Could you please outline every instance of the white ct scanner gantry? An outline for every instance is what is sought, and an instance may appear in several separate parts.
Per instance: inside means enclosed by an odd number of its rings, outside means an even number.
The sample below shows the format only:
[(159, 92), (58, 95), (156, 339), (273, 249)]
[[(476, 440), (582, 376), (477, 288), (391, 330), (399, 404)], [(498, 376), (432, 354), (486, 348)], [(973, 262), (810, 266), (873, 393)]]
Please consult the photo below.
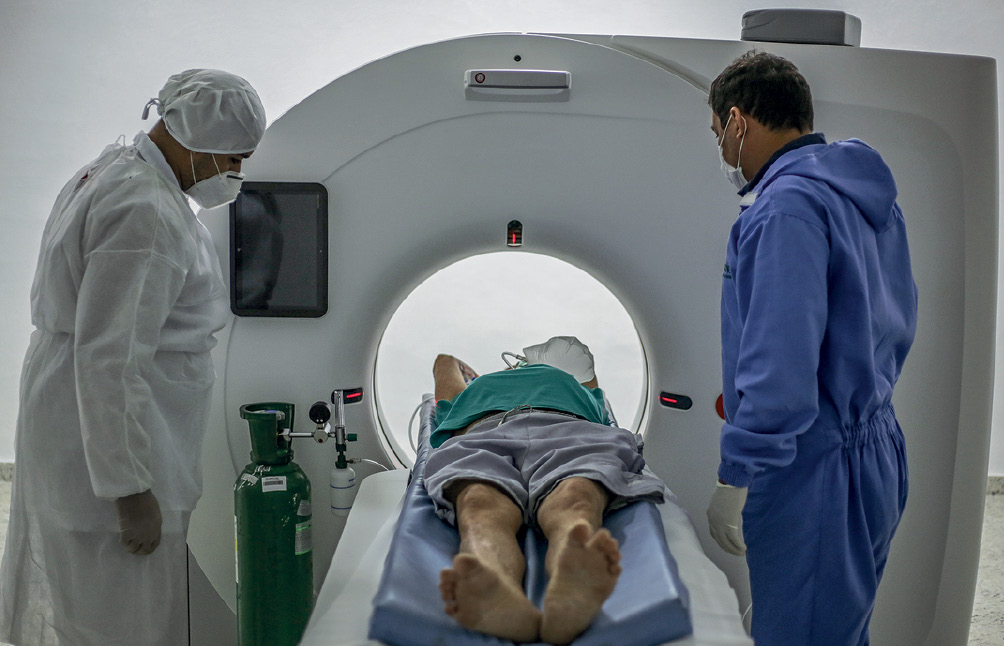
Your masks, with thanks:
[[(338, 389), (364, 388), (363, 403), (346, 407), (346, 427), (359, 436), (350, 453), (397, 469), (409, 463), (387, 440), (374, 394), (374, 368), (381, 335), (398, 306), (420, 282), (459, 259), (506, 249), (508, 223), (516, 218), (524, 228), (523, 250), (559, 258), (588, 272), (613, 292), (633, 318), (647, 359), (647, 402), (639, 426), (646, 439), (645, 457), (687, 510), (707, 555), (725, 572), (737, 596), (737, 614), (750, 603), (745, 564), (721, 551), (708, 536), (705, 515), (719, 460), (720, 419), (714, 406), (722, 388), (718, 322), (722, 268), (728, 231), (738, 212), (738, 199), (721, 176), (706, 95), (710, 82), (729, 62), (754, 46), (749, 42), (592, 35), (494, 34), (467, 37), (416, 47), (370, 63), (316, 91), (269, 127), (255, 155), (244, 164), (248, 181), (322, 184), (328, 200), (319, 220), (310, 220), (300, 251), (287, 245), (282, 261), (322, 273), (307, 281), (307, 300), (320, 293), (321, 305), (295, 316), (237, 316), (222, 334), (215, 356), (219, 378), (204, 453), (204, 492), (190, 530), (192, 644), (232, 642), (234, 592), (233, 483), (249, 456), (248, 430), (237, 411), (245, 402), (286, 401), (298, 405), (297, 430), (311, 430), (305, 408)], [(965, 644), (976, 580), (987, 467), (994, 366), (998, 201), (996, 71), (993, 59), (836, 46), (755, 43), (795, 62), (813, 88), (816, 129), (830, 140), (859, 137), (878, 149), (894, 173), (907, 226), (920, 302), (918, 333), (893, 401), (907, 441), (911, 483), (909, 503), (893, 545), (872, 624), (873, 644)], [(295, 444), (296, 459), (318, 489), (313, 531), (315, 586), (320, 587), (346, 522), (322, 510), (334, 446)], [(232, 259), (226, 215), (207, 217), (225, 270)], [(686, 411), (659, 402), (661, 391), (686, 395), (693, 403)], [(348, 521), (367, 510), (357, 505)]]

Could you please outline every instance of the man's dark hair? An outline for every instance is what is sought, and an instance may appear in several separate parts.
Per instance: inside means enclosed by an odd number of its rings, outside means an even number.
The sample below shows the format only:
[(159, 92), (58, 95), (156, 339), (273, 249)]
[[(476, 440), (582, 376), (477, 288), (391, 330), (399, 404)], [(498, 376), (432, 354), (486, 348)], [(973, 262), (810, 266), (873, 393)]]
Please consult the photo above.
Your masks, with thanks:
[(709, 94), (708, 103), (721, 122), (722, 128), (726, 125), (730, 109), (735, 106), (772, 130), (796, 129), (810, 132), (813, 128), (813, 112), (811, 92), (807, 82), (793, 63), (777, 55), (751, 50), (734, 61), (712, 82)]

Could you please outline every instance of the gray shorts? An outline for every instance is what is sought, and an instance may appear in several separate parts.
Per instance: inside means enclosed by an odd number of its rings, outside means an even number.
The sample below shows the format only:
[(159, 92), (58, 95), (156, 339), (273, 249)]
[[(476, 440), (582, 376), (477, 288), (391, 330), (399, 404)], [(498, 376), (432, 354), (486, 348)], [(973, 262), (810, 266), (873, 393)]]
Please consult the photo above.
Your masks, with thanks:
[(664, 483), (645, 467), (645, 462), (638, 450), (635, 435), (629, 431), (551, 412), (519, 410), (509, 412), (501, 426), (502, 412), (472, 426), (466, 434), (451, 438), (438, 448), (431, 451), (425, 467), (425, 485), (440, 517), (450, 524), (456, 525), (454, 505), (443, 492), (457, 480), (475, 480), (491, 484), (507, 494), (521, 510), (525, 524), (534, 528), (538, 506), (561, 480), (571, 477), (585, 477), (604, 486), (609, 495), (608, 511), (638, 500), (664, 501)]

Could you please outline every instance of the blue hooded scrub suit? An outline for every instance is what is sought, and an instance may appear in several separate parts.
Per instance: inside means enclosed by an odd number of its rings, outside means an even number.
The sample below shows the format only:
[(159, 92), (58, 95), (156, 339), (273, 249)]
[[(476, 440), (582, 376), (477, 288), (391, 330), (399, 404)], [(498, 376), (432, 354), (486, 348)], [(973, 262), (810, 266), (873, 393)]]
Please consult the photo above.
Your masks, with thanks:
[(731, 231), (724, 274), (721, 311), (725, 422), (722, 432), (719, 478), (729, 485), (750, 488), (742, 519), (753, 600), (752, 634), (758, 646), (868, 645), (868, 624), (894, 532), (905, 507), (908, 478), (904, 439), (890, 401), (916, 331), (917, 293), (911, 270), (904, 218), (896, 202), (897, 190), (892, 173), (876, 151), (857, 139), (827, 144), (820, 133), (799, 138), (778, 151), (743, 191), (742, 210)]

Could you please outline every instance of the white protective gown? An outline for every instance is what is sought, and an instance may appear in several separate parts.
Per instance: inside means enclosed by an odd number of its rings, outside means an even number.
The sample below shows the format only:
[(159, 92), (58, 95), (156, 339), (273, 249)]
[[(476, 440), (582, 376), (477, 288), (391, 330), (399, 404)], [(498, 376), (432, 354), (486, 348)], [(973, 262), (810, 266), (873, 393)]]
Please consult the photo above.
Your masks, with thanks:
[[(175, 646), (188, 643), (186, 537), (188, 519), (201, 493), (201, 449), (215, 374), (209, 352), (229, 315), (225, 288), (210, 234), (198, 220), (161, 152), (142, 132), (131, 146), (113, 145), (74, 176), (61, 192), (46, 225), (30, 303), (35, 330), (23, 365), (16, 437), (16, 469), (9, 530), (0, 576), (0, 640), (20, 646)], [(158, 499), (164, 519), (162, 543), (151, 556), (132, 555), (120, 547), (114, 499), (151, 489)]]

